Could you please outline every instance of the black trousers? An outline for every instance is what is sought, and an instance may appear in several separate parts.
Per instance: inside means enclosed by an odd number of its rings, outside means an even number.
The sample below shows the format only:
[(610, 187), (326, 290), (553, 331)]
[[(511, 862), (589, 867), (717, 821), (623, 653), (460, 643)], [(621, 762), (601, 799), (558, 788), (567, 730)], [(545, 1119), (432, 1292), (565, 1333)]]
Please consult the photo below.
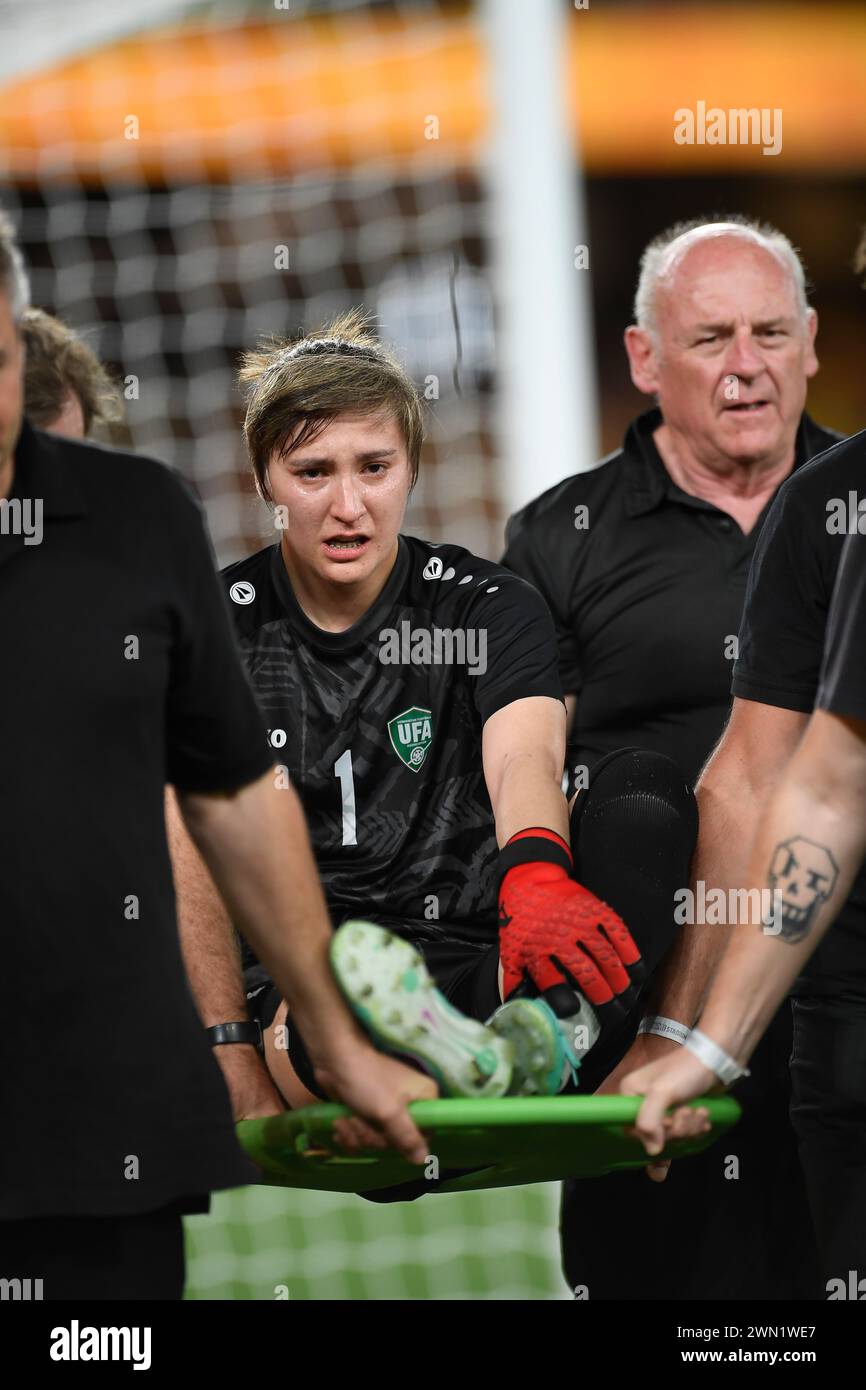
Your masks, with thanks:
[[(616, 1300), (813, 1299), (821, 1296), (813, 1229), (788, 1109), (790, 1098), (788, 1067), (792, 1039), (790, 1009), (785, 1005), (749, 1063), (752, 1075), (735, 1090), (744, 1116), (724, 1142), (672, 1165), (665, 1184), (653, 1183), (642, 1170), (564, 1183), (561, 1217), (563, 1268), (570, 1287), (585, 1286), (590, 1298)], [(694, 826), (669, 774), (666, 782), (659, 767), (658, 805), (629, 785), (619, 753), (597, 765), (589, 779), (596, 801), (587, 800), (586, 811), (600, 826), (579, 837), (580, 857), (577, 878), (618, 909), (640, 943), (651, 970), (670, 941), (675, 888), (687, 885)], [(617, 1035), (599, 1039), (578, 1077), (580, 1092), (595, 1090), (628, 1050), (644, 1010), (641, 1005)], [(628, 755), (637, 768), (649, 755)]]
[(866, 1278), (866, 998), (809, 996), (793, 999), (794, 1041), (791, 1069), (792, 1095), (791, 1117), (797, 1136), (816, 1231), (824, 1280), (842, 1279), (847, 1287), (850, 1271), (857, 1271), (857, 1279)]
[(0, 1278), (21, 1281), (21, 1295), (48, 1300), (178, 1300), (182, 1297), (185, 1277), (184, 1241), (182, 1219), (176, 1208), (119, 1216), (50, 1217), (0, 1221)]

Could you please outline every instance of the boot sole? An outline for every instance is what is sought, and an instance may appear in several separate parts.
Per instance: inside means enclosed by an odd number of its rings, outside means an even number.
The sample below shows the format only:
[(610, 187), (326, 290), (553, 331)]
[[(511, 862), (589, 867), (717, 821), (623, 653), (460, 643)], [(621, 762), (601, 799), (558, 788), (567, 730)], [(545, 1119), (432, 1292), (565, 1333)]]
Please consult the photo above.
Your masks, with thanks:
[(375, 924), (362, 921), (344, 922), (331, 940), (331, 963), (339, 985), (351, 1008), (376, 1043), (385, 1051), (412, 1058), (432, 1074), (444, 1096), (471, 1098), (498, 1098), (508, 1093), (513, 1071), (513, 1045), (507, 1037), (456, 1010), (435, 986), (420, 952), (410, 943)]

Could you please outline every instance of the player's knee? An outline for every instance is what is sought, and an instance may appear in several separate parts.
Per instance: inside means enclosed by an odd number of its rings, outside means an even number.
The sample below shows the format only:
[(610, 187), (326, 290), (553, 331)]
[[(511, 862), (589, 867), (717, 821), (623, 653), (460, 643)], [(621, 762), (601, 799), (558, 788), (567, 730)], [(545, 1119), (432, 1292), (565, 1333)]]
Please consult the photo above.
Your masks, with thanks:
[(575, 807), (581, 818), (603, 823), (611, 830), (618, 829), (625, 838), (633, 828), (655, 827), (674, 834), (685, 855), (691, 856), (697, 833), (698, 816), (694, 794), (677, 764), (665, 754), (651, 750), (625, 748), (605, 756), (592, 768), (583, 806)]

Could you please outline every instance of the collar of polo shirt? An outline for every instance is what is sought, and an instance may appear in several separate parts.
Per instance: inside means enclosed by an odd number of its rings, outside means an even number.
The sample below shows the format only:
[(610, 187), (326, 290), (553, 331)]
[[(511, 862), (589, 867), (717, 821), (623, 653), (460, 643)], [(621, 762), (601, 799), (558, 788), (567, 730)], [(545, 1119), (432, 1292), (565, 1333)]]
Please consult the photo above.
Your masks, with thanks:
[(90, 509), (84, 492), (74, 470), (69, 467), (69, 449), (95, 448), (89, 441), (80, 443), (57, 437), (33, 428), (25, 418), (15, 449), (15, 468), (12, 486), (12, 496), (42, 498), (44, 516), (53, 518), (85, 516)]
[[(624, 437), (622, 463), (625, 481), (625, 505), (628, 516), (642, 515), (654, 509), (667, 497), (683, 497), (682, 493), (668, 473), (655, 444), (653, 435), (662, 423), (662, 411), (656, 407), (643, 413), (631, 422)], [(821, 442), (811, 449), (809, 441), (812, 434), (817, 437), (821, 432), (805, 411), (801, 417), (796, 435), (794, 469), (800, 467), (811, 455), (824, 449), (826, 444)], [(713, 506), (696, 498), (695, 502), (702, 506)]]

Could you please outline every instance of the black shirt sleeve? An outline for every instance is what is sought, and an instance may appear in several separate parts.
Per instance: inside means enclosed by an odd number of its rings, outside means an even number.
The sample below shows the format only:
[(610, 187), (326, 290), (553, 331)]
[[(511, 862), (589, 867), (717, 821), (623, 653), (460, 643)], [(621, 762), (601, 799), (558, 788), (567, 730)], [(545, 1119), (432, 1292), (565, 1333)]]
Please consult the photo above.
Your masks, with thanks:
[(866, 719), (866, 536), (852, 532), (845, 541), (836, 584), (830, 607), (825, 650), (817, 701), (819, 707), (839, 715)]
[(204, 792), (236, 789), (262, 776), (272, 764), (263, 720), (239, 656), (201, 509), (174, 480), (170, 480), (170, 493), (166, 508), (168, 554), (165, 561), (175, 578), (175, 631), (171, 650), (166, 712), (166, 780), (182, 790)]
[(803, 506), (789, 482), (781, 488), (763, 526), (752, 561), (739, 636), (739, 655), (734, 667), (732, 691), (735, 696), (809, 714), (814, 707), (824, 641), (829, 588), (821, 566), (821, 548), (814, 533), (816, 526), (824, 526), (825, 516)]
[(483, 633), (485, 642), (483, 670), (469, 676), (476, 706), (484, 722), (499, 709), (519, 699), (535, 696), (545, 696), (562, 700), (562, 684), (559, 676), (555, 633), (549, 610), (541, 597), (530, 585), (515, 575), (503, 574), (478, 593), (473, 602), (471, 624), (479, 634)]
[(517, 513), (509, 520), (506, 530), (506, 549), (501, 563), (527, 581), (542, 595), (553, 618), (561, 679), (565, 691), (570, 694), (579, 692), (582, 685), (580, 658), (574, 623), (570, 619), (566, 577), (561, 573), (557, 575), (551, 562), (561, 549), (550, 543), (550, 537), (544, 544), (542, 523), (525, 518), (522, 513)]

